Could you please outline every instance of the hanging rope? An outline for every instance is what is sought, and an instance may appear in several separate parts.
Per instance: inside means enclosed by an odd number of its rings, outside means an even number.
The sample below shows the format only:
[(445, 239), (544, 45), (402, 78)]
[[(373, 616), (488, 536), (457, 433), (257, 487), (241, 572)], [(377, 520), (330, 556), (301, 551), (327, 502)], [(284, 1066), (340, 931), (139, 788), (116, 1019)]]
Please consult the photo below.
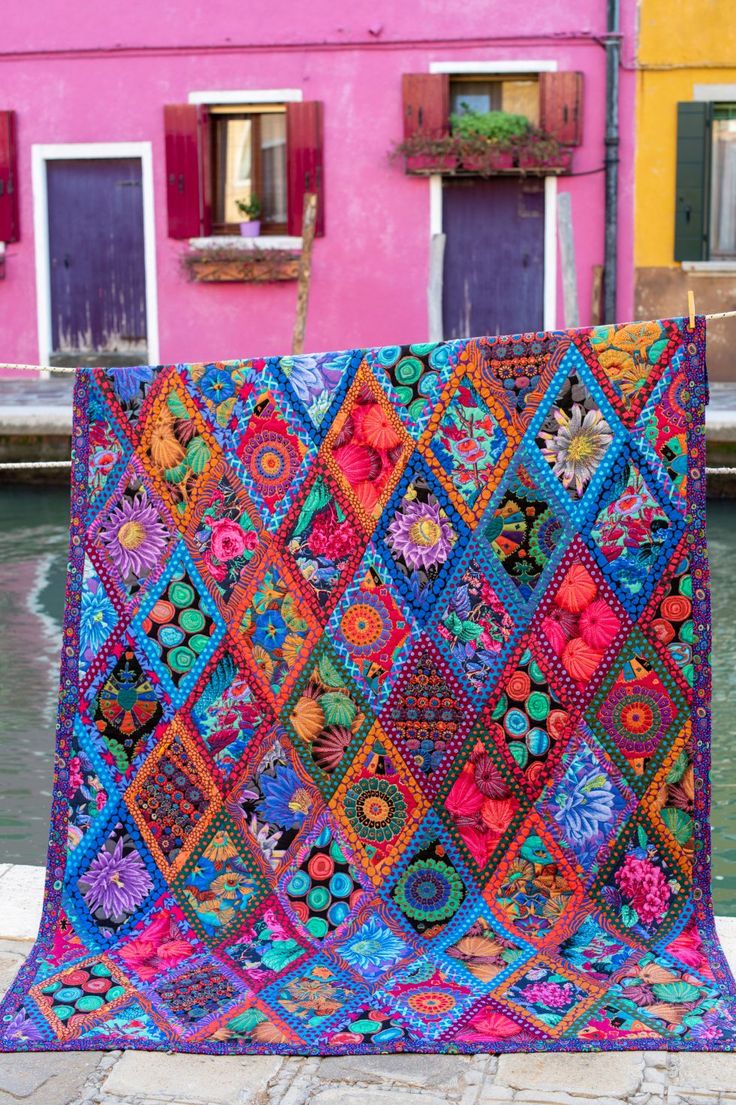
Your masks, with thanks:
[[(0, 471), (5, 470), (56, 469), (71, 468), (71, 460), (57, 460), (55, 461), (0, 462)], [(714, 467), (706, 466), (705, 471), (706, 475), (736, 476), (736, 467)]]
[[(0, 463), (0, 471), (43, 469), (62, 469), (71, 467), (71, 460), (49, 461), (7, 462)], [(73, 374), (78, 370), (73, 367), (60, 367), (0, 362), (0, 370), (28, 371), (37, 372), (52, 372), (56, 374)], [(705, 467), (706, 475), (736, 476), (736, 467)], [(736, 310), (706, 314), (704, 318), (708, 320), (736, 317)]]
[(40, 461), (18, 462), (4, 462), (0, 463), (0, 470), (40, 469), (62, 469), (71, 467), (71, 460), (59, 460), (55, 461)]
[[(34, 365), (18, 363), (8, 363), (0, 362), (0, 370), (26, 371), (39, 372), (51, 372), (55, 374), (73, 374), (78, 370), (74, 367), (57, 367), (41, 365)], [(707, 314), (703, 316), (706, 320), (722, 319), (725, 318), (736, 317), (736, 310), (726, 311)]]
[(55, 373), (72, 374), (78, 370), (74, 367), (58, 367), (56, 368), (49, 366), (9, 363), (0, 363), (0, 369), (4, 370), (8, 369), (16, 371), (51, 372)]

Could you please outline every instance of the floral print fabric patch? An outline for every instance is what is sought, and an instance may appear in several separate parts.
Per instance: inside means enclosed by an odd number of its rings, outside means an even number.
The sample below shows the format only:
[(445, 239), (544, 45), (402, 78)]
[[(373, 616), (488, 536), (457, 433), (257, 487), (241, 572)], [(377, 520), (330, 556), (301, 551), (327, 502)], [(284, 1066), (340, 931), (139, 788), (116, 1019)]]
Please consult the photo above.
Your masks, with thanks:
[(0, 1010), (0, 1044), (4, 1050), (139, 1048), (194, 1052), (311, 1054), (636, 1049), (729, 1050), (736, 1044), (736, 989), (715, 935), (709, 885), (709, 580), (704, 534), (704, 322), (673, 321), (211, 364), (78, 371), (75, 395), (72, 521), (52, 821), (44, 915), (39, 939)]

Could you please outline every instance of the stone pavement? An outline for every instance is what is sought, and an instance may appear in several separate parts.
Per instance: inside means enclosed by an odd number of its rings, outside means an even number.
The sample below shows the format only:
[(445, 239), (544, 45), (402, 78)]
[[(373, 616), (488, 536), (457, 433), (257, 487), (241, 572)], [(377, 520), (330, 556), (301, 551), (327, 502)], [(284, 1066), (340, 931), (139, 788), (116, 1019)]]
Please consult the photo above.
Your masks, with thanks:
[[(25, 462), (69, 460), (72, 411), (71, 399), (73, 381), (70, 376), (40, 379), (32, 375), (10, 378), (0, 378), (0, 462), (21, 464)], [(710, 402), (706, 415), (706, 434), (708, 446), (708, 465), (718, 468), (732, 468), (736, 466), (736, 384), (715, 382), (710, 386)], [(69, 473), (67, 468), (15, 469), (0, 471), (0, 483), (27, 483), (68, 485)], [(736, 476), (721, 474), (708, 476), (708, 495), (714, 498), (736, 498)]]
[(71, 431), (73, 380), (69, 377), (54, 377), (42, 380), (31, 375), (10, 379), (0, 379), (0, 434), (34, 434), (39, 433), (68, 435)]
[[(736, 1105), (736, 1055), (648, 1052), (490, 1056), (394, 1055), (332, 1058), (230, 1057), (191, 1056), (134, 1052), (0, 1055), (0, 1105), (351, 1105), (589, 1105)], [(5, 991), (30, 948), (40, 917), (43, 877), (42, 868), (0, 865), (0, 990)], [(718, 919), (718, 928), (731, 963), (736, 966), (736, 918)]]

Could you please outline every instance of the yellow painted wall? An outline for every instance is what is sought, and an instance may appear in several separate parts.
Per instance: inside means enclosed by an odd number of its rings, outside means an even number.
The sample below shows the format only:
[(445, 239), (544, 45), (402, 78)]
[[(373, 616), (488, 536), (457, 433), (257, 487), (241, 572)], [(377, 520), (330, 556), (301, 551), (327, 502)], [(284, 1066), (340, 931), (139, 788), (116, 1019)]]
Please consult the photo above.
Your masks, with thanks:
[(635, 266), (640, 267), (674, 267), (674, 233), (677, 102), (692, 100), (694, 84), (736, 84), (736, 5), (733, 0), (683, 0), (673, 5), (672, 0), (640, 0), (637, 89), (637, 115), (635, 201)]

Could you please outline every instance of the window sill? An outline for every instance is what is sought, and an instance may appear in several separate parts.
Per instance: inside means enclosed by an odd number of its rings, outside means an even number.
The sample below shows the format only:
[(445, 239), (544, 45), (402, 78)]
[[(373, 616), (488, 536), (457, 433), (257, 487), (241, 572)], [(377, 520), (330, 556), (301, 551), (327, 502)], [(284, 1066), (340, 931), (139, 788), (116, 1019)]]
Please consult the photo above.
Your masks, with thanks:
[(302, 250), (302, 236), (274, 235), (264, 235), (250, 238), (234, 235), (219, 235), (206, 237), (190, 238), (189, 245), (195, 249), (240, 249), (244, 250), (254, 249), (261, 250), (265, 249)]
[(710, 261), (685, 261), (681, 262), (682, 270), (686, 272), (699, 273), (711, 275), (731, 275), (736, 273), (736, 260), (731, 261), (723, 260), (714, 260)]

